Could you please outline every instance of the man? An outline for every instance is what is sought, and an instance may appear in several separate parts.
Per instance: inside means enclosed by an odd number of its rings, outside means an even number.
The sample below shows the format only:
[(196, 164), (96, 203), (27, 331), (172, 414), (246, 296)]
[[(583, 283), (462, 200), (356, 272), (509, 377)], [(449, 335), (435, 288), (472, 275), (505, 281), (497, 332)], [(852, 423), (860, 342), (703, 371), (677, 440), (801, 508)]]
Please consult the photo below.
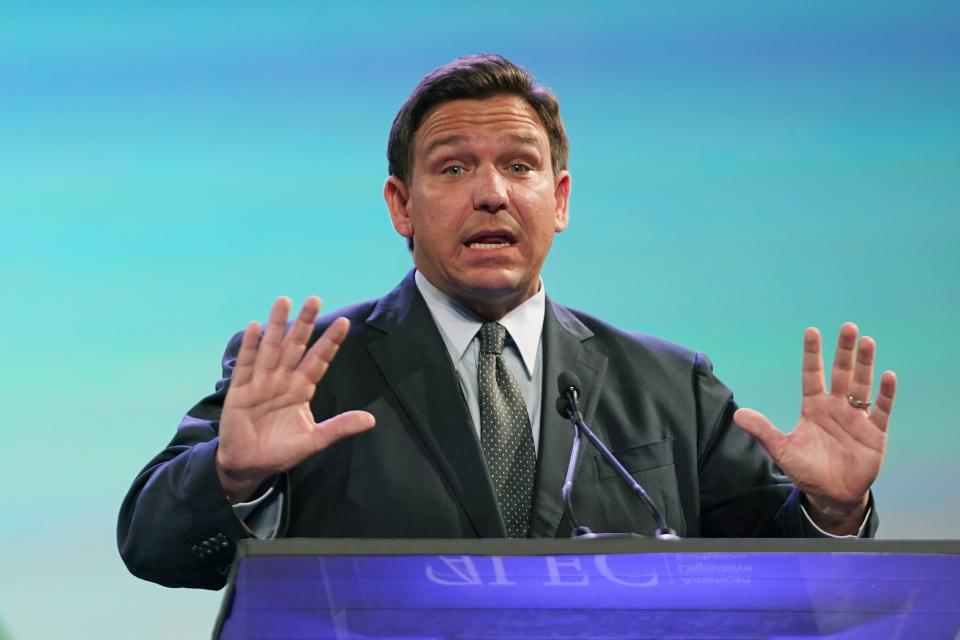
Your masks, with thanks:
[[(880, 469), (896, 377), (885, 372), (873, 410), (869, 410), (875, 345), (851, 324), (842, 326), (828, 393), (825, 385), (819, 332), (809, 328), (804, 336), (801, 418), (790, 435), (781, 435), (759, 412), (735, 407), (731, 393), (714, 377), (706, 357), (650, 337), (626, 333), (547, 299), (539, 275), (555, 234), (567, 228), (571, 178), (566, 168), (567, 144), (556, 98), (519, 68), (497, 55), (462, 57), (426, 76), (397, 114), (388, 145), (390, 173), (383, 192), (395, 230), (409, 241), (416, 269), (389, 295), (317, 321), (320, 301), (311, 296), (289, 327), (290, 300), (277, 299), (264, 332), (253, 322), (228, 345), (218, 390), (193, 408), (183, 420), (171, 444), (140, 473), (121, 508), (118, 537), (123, 558), (133, 573), (166, 585), (221, 587), (238, 539), (250, 536), (412, 537), (567, 537), (572, 528), (559, 497), (572, 438), (569, 426), (553, 409), (556, 376), (569, 369), (582, 380), (581, 403), (586, 419), (645, 487), (680, 536), (870, 535), (877, 525), (868, 490)], [(574, 494), (579, 520), (599, 531), (653, 532), (653, 521), (612, 471), (593, 451), (582, 454)], [(793, 483), (775, 471), (771, 458)]]

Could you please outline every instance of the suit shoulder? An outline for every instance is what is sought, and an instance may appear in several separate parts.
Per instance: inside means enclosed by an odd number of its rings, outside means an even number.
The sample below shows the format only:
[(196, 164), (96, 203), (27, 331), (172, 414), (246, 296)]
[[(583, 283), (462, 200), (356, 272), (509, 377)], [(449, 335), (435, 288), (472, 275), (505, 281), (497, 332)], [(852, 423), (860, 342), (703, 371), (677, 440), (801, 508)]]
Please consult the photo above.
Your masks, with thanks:
[(347, 306), (325, 314), (319, 317), (315, 321), (315, 333), (321, 333), (339, 317), (346, 317), (351, 323), (351, 334), (360, 331), (378, 304), (379, 299), (372, 299)]
[(615, 326), (586, 312), (557, 305), (563, 310), (572, 315), (594, 334), (590, 341), (592, 348), (597, 348), (616, 356), (641, 357), (661, 362), (665, 365), (679, 366), (685, 368), (693, 367), (704, 363), (709, 366), (709, 361), (704, 354), (674, 342), (645, 333), (625, 330)]

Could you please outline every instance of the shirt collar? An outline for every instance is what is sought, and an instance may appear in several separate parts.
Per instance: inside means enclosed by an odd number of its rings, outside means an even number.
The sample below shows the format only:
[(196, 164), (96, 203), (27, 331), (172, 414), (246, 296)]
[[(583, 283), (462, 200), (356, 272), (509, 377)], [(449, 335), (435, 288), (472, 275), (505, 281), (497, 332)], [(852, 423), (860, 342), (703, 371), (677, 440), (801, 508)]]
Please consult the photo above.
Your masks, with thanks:
[[(459, 362), (482, 325), (484, 320), (436, 287), (421, 272), (415, 271), (415, 282), (428, 307), (439, 329), (453, 361)], [(541, 280), (538, 292), (515, 308), (498, 321), (505, 328), (516, 346), (528, 375), (532, 377), (542, 332), (545, 313), (545, 289)]]

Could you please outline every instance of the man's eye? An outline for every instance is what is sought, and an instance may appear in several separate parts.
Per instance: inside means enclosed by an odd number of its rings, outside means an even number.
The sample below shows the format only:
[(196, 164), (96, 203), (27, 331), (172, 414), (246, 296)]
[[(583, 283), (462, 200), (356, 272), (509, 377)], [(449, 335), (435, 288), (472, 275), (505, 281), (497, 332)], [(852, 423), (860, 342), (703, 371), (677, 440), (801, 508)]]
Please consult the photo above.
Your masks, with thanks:
[(444, 168), (441, 173), (445, 175), (456, 176), (462, 175), (464, 168), (461, 166), (456, 165), (452, 165)]
[(520, 174), (525, 173), (530, 171), (530, 167), (525, 164), (521, 163), (514, 163), (507, 166), (510, 173)]

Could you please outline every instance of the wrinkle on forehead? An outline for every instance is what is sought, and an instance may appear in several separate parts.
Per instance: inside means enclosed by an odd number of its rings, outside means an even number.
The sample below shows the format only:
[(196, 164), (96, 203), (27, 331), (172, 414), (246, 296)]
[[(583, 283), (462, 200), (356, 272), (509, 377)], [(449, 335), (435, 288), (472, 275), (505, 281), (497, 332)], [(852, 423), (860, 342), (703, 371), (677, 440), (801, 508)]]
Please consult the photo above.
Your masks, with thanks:
[(493, 130), (484, 134), (495, 132), (500, 137), (545, 148), (546, 133), (538, 115), (522, 98), (514, 96), (504, 96), (481, 100), (461, 100), (444, 103), (429, 113), (415, 135), (419, 146), (428, 140), (432, 142), (424, 149), (427, 153), (444, 141), (469, 140), (471, 131), (487, 128)]
[[(423, 151), (423, 156), (428, 157), (438, 148), (446, 146), (454, 146), (472, 141), (468, 136), (454, 134), (454, 135), (433, 138)], [(514, 143), (520, 145), (528, 145), (539, 148), (542, 140), (532, 135), (527, 135), (516, 133), (508, 133), (498, 137), (497, 141), (501, 143)]]

